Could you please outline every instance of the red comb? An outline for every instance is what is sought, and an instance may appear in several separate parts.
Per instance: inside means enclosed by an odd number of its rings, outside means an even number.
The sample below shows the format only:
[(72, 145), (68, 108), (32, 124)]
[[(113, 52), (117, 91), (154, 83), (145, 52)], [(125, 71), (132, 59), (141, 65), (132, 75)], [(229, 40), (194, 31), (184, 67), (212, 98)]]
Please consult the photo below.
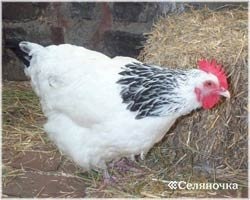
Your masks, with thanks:
[(228, 89), (228, 87), (227, 78), (225, 73), (223, 69), (222, 70), (222, 65), (217, 64), (216, 60), (214, 59), (210, 61), (208, 60), (203, 59), (203, 60), (198, 61), (198, 67), (199, 69), (204, 71), (208, 73), (211, 73), (217, 77), (219, 81), (220, 85), (221, 86), (226, 89)]

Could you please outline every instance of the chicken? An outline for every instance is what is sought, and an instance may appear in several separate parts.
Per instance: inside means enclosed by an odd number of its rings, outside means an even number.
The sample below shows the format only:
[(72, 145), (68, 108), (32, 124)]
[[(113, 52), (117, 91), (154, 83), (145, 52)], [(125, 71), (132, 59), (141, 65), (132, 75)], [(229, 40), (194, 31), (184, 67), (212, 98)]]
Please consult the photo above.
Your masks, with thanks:
[(111, 58), (101, 53), (84, 48), (67, 44), (44, 46), (24, 41), (19, 44), (21, 50), (26, 54), (24, 58), (29, 64), (25, 69), (25, 73), (31, 80), (31, 84), (35, 92), (39, 96), (43, 111), (47, 119), (44, 129), (62, 152), (68, 155), (79, 165), (85, 169), (103, 169), (105, 177), (109, 177), (106, 163), (113, 160), (117, 160), (123, 157), (132, 157), (136, 155), (144, 156), (154, 144), (160, 141), (179, 116), (185, 115), (198, 108), (210, 109), (218, 103), (221, 96), (230, 97), (226, 76), (223, 70), (215, 61), (201, 60), (198, 64), (199, 68), (190, 70), (172, 69), (163, 68), (155, 65), (144, 64), (135, 59), (127, 57), (117, 57)]

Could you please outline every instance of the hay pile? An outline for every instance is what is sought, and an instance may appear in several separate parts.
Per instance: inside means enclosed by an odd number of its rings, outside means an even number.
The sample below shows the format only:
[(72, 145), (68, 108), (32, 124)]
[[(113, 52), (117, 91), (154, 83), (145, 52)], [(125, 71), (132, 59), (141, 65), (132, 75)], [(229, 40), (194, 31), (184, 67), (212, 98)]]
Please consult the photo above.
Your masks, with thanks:
[(203, 176), (207, 180), (218, 180), (226, 182), (237, 182), (243, 185), (247, 186), (248, 135), (247, 108), (248, 86), (248, 71), (247, 67), (248, 45), (248, 16), (247, 10), (239, 9), (213, 11), (206, 8), (200, 10), (191, 10), (188, 12), (177, 15), (168, 16), (160, 19), (155, 25), (146, 42), (144, 50), (138, 58), (142, 61), (175, 68), (188, 68), (195, 67), (197, 62), (200, 58), (215, 59), (220, 63), (222, 63), (229, 78), (231, 98), (229, 102), (224, 100), (217, 107), (209, 111), (203, 110), (196, 111), (189, 115), (184, 117), (178, 121), (175, 127), (171, 129), (164, 142), (158, 146), (158, 152), (150, 154), (159, 159), (164, 159), (166, 169), (164, 174), (168, 179), (172, 178), (176, 180), (177, 176), (197, 178)]
[[(223, 101), (214, 109), (209, 111), (201, 110), (184, 117), (177, 122), (175, 127), (170, 130), (163, 143), (154, 147), (145, 160), (139, 163), (144, 169), (144, 173), (129, 172), (121, 175), (118, 171), (111, 172), (122, 181), (115, 186), (102, 190), (98, 189), (98, 183), (102, 183), (102, 175), (93, 171), (83, 174), (73, 170), (72, 174), (84, 179), (87, 186), (86, 197), (163, 197), (240, 197), (240, 194), (229, 191), (190, 191), (182, 190), (173, 191), (166, 187), (165, 180), (177, 180), (199, 182), (199, 183), (209, 181), (236, 182), (247, 189), (247, 10), (227, 10), (215, 12), (206, 9), (181, 14), (160, 19), (154, 28), (140, 57), (145, 62), (168, 66), (185, 68), (196, 65), (196, 61), (202, 57), (207, 58), (215, 58), (223, 64), (229, 76), (231, 97), (229, 102)], [(5, 192), (5, 185), (24, 174), (26, 169), (17, 169), (12, 165), (17, 156), (24, 152), (39, 151), (49, 154), (58, 150), (48, 139), (42, 128), (45, 118), (42, 114), (38, 98), (32, 91), (29, 83), (13, 82), (4, 83), (3, 92), (3, 165), (3, 192)]]

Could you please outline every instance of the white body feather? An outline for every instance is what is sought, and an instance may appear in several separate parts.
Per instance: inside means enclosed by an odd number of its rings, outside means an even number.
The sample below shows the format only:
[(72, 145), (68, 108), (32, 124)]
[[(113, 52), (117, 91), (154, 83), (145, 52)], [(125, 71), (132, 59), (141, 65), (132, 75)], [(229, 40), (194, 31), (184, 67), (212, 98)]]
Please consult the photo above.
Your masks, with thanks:
[(116, 57), (112, 59), (100, 53), (83, 48), (67, 44), (56, 46), (43, 47), (32, 43), (26, 43), (31, 50), (30, 54), (32, 58), (30, 63), (30, 67), (26, 68), (26, 73), (31, 79), (31, 83), (35, 91), (40, 98), (43, 110), (48, 120), (45, 125), (45, 129), (49, 136), (65, 154), (69, 155), (74, 161), (84, 168), (88, 169), (93, 168), (106, 168), (105, 162), (125, 156), (138, 155), (136, 154), (145, 153), (156, 143), (160, 141), (168, 130), (179, 116), (187, 113), (196, 108), (200, 107), (199, 103), (195, 101), (195, 95), (190, 95), (186, 97), (194, 100), (194, 105), (186, 105), (186, 109), (176, 115), (161, 117), (147, 117), (139, 120), (135, 119), (136, 113), (132, 112), (127, 109), (120, 96), (121, 86), (115, 82), (120, 78), (119, 72), (124, 65), (133, 61), (138, 61), (132, 58), (122, 57)]

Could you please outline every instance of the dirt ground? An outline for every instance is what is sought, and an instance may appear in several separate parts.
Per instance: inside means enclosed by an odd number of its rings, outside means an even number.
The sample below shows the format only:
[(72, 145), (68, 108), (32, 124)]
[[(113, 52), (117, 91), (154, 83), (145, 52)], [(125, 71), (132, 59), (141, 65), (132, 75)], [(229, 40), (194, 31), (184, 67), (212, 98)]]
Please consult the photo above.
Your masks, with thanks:
[[(56, 147), (48, 138), (42, 127), (45, 120), (39, 105), (39, 101), (30, 88), (29, 83), (25, 82), (4, 82), (3, 93), (3, 123), (2, 146), (2, 161), (3, 165), (2, 176), (2, 184), (3, 192), (2, 197), (18, 197), (22, 198), (37, 197), (62, 197), (80, 198), (84, 197), (162, 197), (247, 197), (247, 187), (243, 185), (239, 190), (207, 191), (174, 191), (167, 188), (163, 180), (175, 177), (181, 179), (190, 180), (190, 177), (186, 177), (182, 175), (178, 174), (178, 165), (169, 167), (167, 162), (166, 166), (156, 155), (160, 152), (161, 145), (155, 146), (144, 161), (140, 161), (134, 164), (137, 170), (132, 169), (126, 172), (115, 169), (110, 170), (112, 175), (116, 177), (118, 181), (114, 184), (103, 187), (102, 173), (94, 171), (86, 172), (60, 153)], [(199, 183), (203, 177), (205, 181), (205, 175), (199, 175)], [(192, 174), (193, 181), (195, 181), (196, 174)]]

